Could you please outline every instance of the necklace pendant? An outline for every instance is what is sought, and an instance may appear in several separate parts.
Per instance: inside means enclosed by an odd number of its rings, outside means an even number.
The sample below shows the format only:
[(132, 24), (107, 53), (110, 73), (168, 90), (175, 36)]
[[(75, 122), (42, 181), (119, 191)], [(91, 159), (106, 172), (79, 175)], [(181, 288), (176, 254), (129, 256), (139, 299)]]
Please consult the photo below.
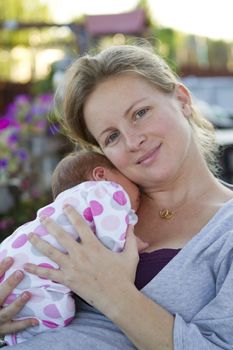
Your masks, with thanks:
[(174, 212), (168, 209), (162, 209), (159, 211), (159, 215), (161, 219), (163, 219), (170, 220), (173, 216), (174, 218)]

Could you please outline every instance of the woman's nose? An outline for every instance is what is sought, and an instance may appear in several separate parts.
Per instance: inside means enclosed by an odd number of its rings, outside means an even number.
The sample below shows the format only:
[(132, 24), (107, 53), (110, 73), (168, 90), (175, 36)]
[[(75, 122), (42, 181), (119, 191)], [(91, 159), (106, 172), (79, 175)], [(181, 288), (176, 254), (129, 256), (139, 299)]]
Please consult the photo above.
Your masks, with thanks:
[(142, 144), (143, 144), (145, 140), (145, 136), (142, 134), (135, 131), (136, 132), (129, 132), (125, 135), (126, 145), (129, 151), (135, 151), (139, 149)]

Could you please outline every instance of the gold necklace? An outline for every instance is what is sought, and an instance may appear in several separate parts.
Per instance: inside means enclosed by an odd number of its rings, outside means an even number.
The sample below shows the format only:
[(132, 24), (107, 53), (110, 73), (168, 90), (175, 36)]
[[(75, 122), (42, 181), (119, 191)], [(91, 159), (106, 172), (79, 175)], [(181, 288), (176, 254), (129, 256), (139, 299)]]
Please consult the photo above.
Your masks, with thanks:
[(159, 210), (159, 215), (161, 219), (169, 220), (174, 217), (175, 213), (174, 211), (168, 209), (162, 208), (164, 209)]

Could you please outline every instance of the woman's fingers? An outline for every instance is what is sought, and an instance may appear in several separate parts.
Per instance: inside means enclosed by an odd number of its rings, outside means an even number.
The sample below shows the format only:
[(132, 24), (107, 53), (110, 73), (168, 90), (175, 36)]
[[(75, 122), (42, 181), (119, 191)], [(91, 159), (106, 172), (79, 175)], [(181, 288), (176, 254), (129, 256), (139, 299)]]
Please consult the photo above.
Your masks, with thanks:
[(35, 234), (34, 233), (30, 233), (28, 236), (28, 238), (31, 244), (42, 253), (46, 256), (48, 257), (58, 265), (64, 264), (66, 260), (66, 255), (55, 248), (46, 241), (42, 239)]
[(139, 260), (138, 249), (136, 237), (134, 233), (134, 227), (133, 225), (129, 225), (127, 229), (125, 247), (122, 253), (122, 254), (126, 254), (128, 256), (129, 260), (135, 259), (138, 263)]
[(78, 212), (70, 205), (65, 205), (63, 209), (69, 220), (75, 228), (77, 232), (78, 232), (80, 236), (81, 242), (86, 243), (84, 242), (94, 243), (98, 244), (99, 242), (96, 238), (89, 226)]
[(27, 263), (24, 266), (25, 271), (46, 279), (56, 282), (61, 283), (63, 283), (64, 280), (62, 271), (60, 269), (48, 268), (38, 266), (33, 264)]
[(149, 244), (148, 243), (143, 241), (138, 237), (136, 235), (136, 239), (137, 247), (139, 253), (144, 251), (145, 249), (149, 247)]
[(31, 297), (31, 294), (28, 292), (24, 292), (23, 294), (18, 297), (15, 301), (6, 307), (2, 308), (0, 311), (0, 325), (6, 322), (11, 320), (24, 306)]
[[(60, 267), (62, 268), (62, 267), (66, 266), (68, 258), (67, 255), (61, 252), (52, 246), (47, 242), (37, 236), (36, 234), (30, 233), (28, 237), (33, 246), (35, 247), (41, 252), (48, 257), (53, 261)], [(28, 272), (47, 279), (61, 283), (63, 282), (63, 275), (61, 270), (60, 269), (52, 268), (53, 267), (48, 268), (39, 266), (34, 264), (26, 263), (24, 266), (24, 270)]]
[(139, 259), (138, 249), (136, 237), (134, 234), (134, 227), (133, 225), (129, 225), (126, 234), (126, 241), (124, 250), (120, 253), (124, 256), (125, 260), (124, 261), (128, 268), (129, 278), (131, 281), (135, 281), (136, 269)]
[[(63, 230), (61, 226), (56, 223), (56, 222), (49, 218), (43, 218), (41, 221), (41, 222), (46, 228), (49, 233), (52, 234), (61, 245), (64, 248), (69, 252), (72, 252), (74, 247), (75, 239), (68, 233)], [(49, 256), (50, 258), (55, 261), (51, 256), (50, 254)]]
[[(16, 300), (9, 305), (2, 308), (1, 307), (6, 299), (23, 279), (24, 277), (24, 273), (18, 269), (3, 282), (1, 283), (0, 290), (0, 334), (3, 335), (10, 333), (14, 333), (24, 329), (28, 327), (38, 325), (38, 320), (31, 318), (27, 319), (18, 321), (11, 321), (15, 316), (25, 305), (31, 297), (31, 293), (27, 292), (22, 293)], [(3, 277), (5, 272), (11, 267), (14, 261), (12, 257), (5, 258), (0, 264), (0, 276)]]
[(134, 234), (134, 226), (130, 224), (127, 229), (126, 236), (126, 241), (124, 251), (126, 252), (130, 251), (131, 252), (135, 252), (137, 256), (138, 254), (137, 243), (136, 236)]
[(24, 277), (24, 275), (22, 271), (17, 270), (2, 283), (1, 282), (0, 295), (0, 305), (2, 305), (7, 297), (16, 287), (23, 279)]
[(24, 292), (23, 294), (18, 297), (15, 301), (6, 307), (2, 308), (0, 311), (0, 334), (6, 334), (14, 332), (17, 332), (28, 327), (37, 325), (40, 323), (35, 319), (31, 318), (20, 321), (12, 321), (12, 320), (15, 316), (25, 305), (31, 297), (31, 294), (28, 292)]
[(0, 325), (0, 335), (4, 335), (14, 333), (16, 333), (29, 327), (33, 326), (37, 326), (39, 323), (37, 320), (32, 318), (29, 318), (27, 319), (15, 321), (11, 321), (7, 322), (2, 325)]
[(3, 276), (6, 271), (11, 267), (14, 261), (12, 257), (8, 257), (6, 258), (1, 261), (0, 268), (0, 276)]
[[(64, 211), (68, 218), (80, 237), (81, 243), (85, 243), (99, 244), (99, 242), (96, 238), (89, 226), (78, 212), (70, 205), (65, 205)], [(70, 234), (66, 232), (55, 222), (49, 218), (43, 218), (42, 223), (45, 226), (49, 233), (53, 235), (60, 244), (70, 253), (76, 254), (78, 248), (76, 244), (74, 244), (75, 240)]]

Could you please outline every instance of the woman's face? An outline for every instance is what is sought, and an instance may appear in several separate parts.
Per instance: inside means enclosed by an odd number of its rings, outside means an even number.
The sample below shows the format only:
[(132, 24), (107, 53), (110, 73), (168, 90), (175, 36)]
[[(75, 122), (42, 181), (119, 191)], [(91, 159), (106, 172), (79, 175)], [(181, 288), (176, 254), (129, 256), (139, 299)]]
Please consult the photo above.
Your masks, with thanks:
[(172, 181), (182, 170), (187, 162), (187, 159), (191, 157), (193, 145), (191, 128), (186, 117), (191, 114), (188, 92), (183, 87), (178, 85), (174, 92), (166, 94), (156, 88), (140, 76), (132, 74), (126, 74), (110, 78), (100, 83), (88, 98), (84, 107), (84, 116), (87, 127), (99, 144), (104, 153), (122, 173), (145, 189)]

